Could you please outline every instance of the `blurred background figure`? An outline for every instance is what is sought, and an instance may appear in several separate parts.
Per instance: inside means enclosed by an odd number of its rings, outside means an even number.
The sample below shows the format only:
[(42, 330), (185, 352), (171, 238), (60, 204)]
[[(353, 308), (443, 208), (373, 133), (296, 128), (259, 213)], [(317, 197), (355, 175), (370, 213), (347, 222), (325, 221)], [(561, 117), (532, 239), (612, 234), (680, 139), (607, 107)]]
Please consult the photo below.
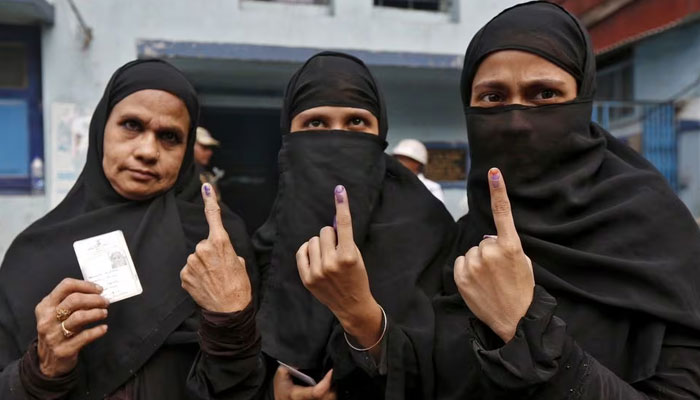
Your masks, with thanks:
[(220, 201), (220, 193), (217, 182), (224, 174), (224, 171), (218, 168), (211, 166), (211, 159), (214, 153), (214, 149), (220, 146), (220, 142), (214, 138), (206, 128), (199, 126), (201, 127), (197, 127), (196, 136), (196, 140), (194, 150), (194, 156), (197, 166), (201, 182), (213, 184), (213, 185)]
[(220, 142), (214, 138), (206, 128), (200, 126), (197, 129), (197, 133), (194, 154), (196, 163), (205, 168), (209, 166), (211, 158), (213, 154), (214, 148), (220, 146)]
[(444, 203), (444, 196), (440, 184), (424, 177), (424, 169), (428, 162), (428, 153), (426, 148), (423, 143), (415, 139), (402, 139), (393, 150), (392, 153), (397, 160), (404, 166), (413, 172), (430, 191), (434, 196)]

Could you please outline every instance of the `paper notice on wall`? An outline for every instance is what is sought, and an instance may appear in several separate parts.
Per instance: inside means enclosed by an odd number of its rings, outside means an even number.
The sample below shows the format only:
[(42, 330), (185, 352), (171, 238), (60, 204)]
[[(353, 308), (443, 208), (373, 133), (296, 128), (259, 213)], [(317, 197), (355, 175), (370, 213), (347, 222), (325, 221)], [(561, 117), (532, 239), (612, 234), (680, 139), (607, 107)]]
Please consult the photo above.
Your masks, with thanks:
[(74, 103), (53, 103), (51, 109), (51, 136), (49, 153), (46, 157), (49, 161), (48, 168), (48, 185), (50, 208), (55, 207), (66, 195), (76, 181), (85, 163), (88, 145), (90, 115), (82, 112)]

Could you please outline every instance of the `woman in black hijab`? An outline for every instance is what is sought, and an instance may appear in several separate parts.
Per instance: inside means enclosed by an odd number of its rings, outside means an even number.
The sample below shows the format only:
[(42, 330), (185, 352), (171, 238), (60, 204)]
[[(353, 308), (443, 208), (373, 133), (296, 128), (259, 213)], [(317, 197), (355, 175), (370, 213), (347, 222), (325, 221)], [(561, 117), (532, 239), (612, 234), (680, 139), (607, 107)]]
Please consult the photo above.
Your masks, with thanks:
[[(257, 358), (253, 313), (250, 299), (235, 304), (218, 301), (228, 292), (211, 290), (210, 301), (205, 300), (204, 289), (212, 289), (192, 269), (188, 255), (203, 238), (197, 250), (206, 249), (214, 236), (222, 237), (225, 228), (239, 253), (246, 258), (249, 269), (254, 266), (250, 244), (240, 218), (225, 210), (219, 222), (214, 211), (205, 212), (197, 178), (194, 173), (193, 151), (199, 108), (194, 88), (178, 70), (161, 60), (143, 60), (128, 63), (114, 73), (93, 115), (90, 127), (88, 157), (82, 173), (69, 194), (58, 206), (19, 235), (8, 250), (0, 271), (0, 395), (4, 399), (98, 399), (186, 399), (209, 396), (202, 382), (227, 370), (253, 371)], [(83, 280), (73, 248), (74, 241), (117, 230), (123, 232), (144, 292), (111, 305), (100, 295), (102, 288)], [(250, 285), (240, 259), (231, 268), (237, 280), (228, 286), (236, 290)], [(247, 339), (248, 349), (235, 348), (238, 341), (220, 327), (234, 317), (238, 322), (232, 331)], [(188, 292), (204, 307), (225, 313), (209, 313), (203, 310), (201, 316)], [(219, 356), (199, 356), (198, 329), (204, 354)], [(237, 359), (231, 359), (225, 350), (236, 349)], [(211, 234), (207, 219), (218, 222)], [(243, 371), (239, 375), (255, 381), (255, 376)], [(192, 391), (184, 389), (189, 372)], [(182, 283), (179, 275), (186, 263)]]
[(438, 398), (627, 399), (696, 399), (700, 397), (700, 235), (692, 217), (655, 168), (590, 120), (595, 84), (595, 61), (588, 35), (579, 22), (559, 6), (544, 2), (529, 2), (503, 11), (476, 34), (466, 53), (461, 88), (465, 109), (472, 162), (468, 185), (470, 212), (459, 221), (461, 231), (453, 281), (447, 283), (447, 295), (437, 302), (436, 362)]
[[(433, 314), (430, 298), (439, 289), (441, 267), (451, 253), (447, 245), (452, 240), (455, 226), (449, 214), (412, 173), (384, 153), (388, 124), (382, 94), (370, 72), (360, 59), (341, 53), (324, 52), (311, 57), (291, 78), (286, 91), (281, 118), (283, 142), (279, 156), (280, 176), (278, 194), (270, 217), (252, 239), (261, 269), (261, 305), (257, 320), (262, 334), (262, 346), (271, 376), (277, 369), (277, 360), (296, 367), (318, 381), (325, 376), (324, 385), (332, 368), (333, 390), (343, 398), (356, 399), (385, 398), (395, 399), (432, 398), (432, 377)], [(335, 248), (336, 205), (343, 206), (344, 214), (337, 214), (338, 241), (345, 234), (346, 242), (353, 251), (352, 261), (344, 264), (337, 290), (333, 290), (329, 271), (319, 274), (315, 284), (304, 278), (301, 259), (309, 261), (308, 253), (316, 251), (320, 261), (320, 243), (327, 239), (332, 252)], [(278, 398), (288, 398), (290, 387), (286, 370), (281, 368), (275, 383)], [(324, 257), (326, 267), (333, 269), (340, 265)]]

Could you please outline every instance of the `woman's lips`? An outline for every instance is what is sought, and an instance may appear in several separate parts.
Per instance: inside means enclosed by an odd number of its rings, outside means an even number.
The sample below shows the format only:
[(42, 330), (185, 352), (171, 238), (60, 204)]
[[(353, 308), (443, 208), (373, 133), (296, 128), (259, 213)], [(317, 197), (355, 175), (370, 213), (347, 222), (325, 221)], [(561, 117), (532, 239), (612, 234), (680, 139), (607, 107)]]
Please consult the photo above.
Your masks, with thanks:
[(138, 169), (132, 168), (128, 168), (127, 170), (131, 177), (135, 180), (145, 182), (154, 180), (158, 180), (159, 178), (158, 174), (148, 170)]

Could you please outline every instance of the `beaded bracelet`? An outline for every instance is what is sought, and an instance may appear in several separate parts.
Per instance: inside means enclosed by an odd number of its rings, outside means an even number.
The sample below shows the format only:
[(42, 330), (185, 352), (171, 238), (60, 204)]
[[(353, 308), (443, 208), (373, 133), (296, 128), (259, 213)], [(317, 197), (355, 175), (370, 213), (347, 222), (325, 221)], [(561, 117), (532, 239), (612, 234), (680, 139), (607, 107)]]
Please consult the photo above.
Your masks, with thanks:
[(380, 342), (381, 343), (385, 335), (387, 328), (387, 317), (385, 311), (381, 305), (378, 306), (382, 312), (383, 319), (382, 320), (383, 329), (380, 338), (374, 344), (369, 347), (365, 348), (359, 348), (354, 346), (349, 340), (346, 332), (344, 332), (344, 336), (347, 344), (352, 349), (359, 352), (365, 352), (370, 350), (377, 346)]

